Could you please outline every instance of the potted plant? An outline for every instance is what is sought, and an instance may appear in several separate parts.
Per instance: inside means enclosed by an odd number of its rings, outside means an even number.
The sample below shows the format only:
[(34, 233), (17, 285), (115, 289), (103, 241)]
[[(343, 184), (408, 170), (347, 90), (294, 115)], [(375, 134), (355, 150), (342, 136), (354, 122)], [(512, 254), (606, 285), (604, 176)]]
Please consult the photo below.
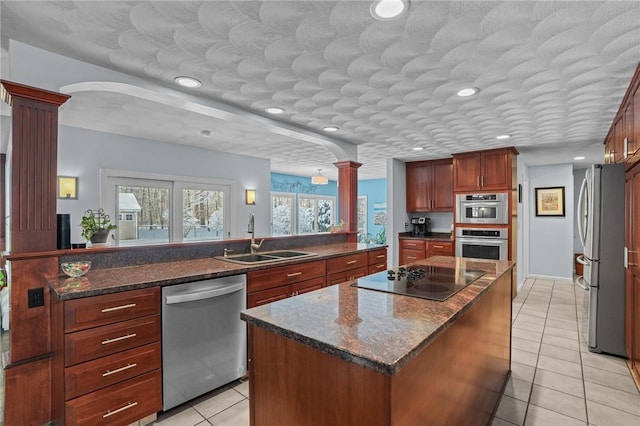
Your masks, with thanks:
[(95, 210), (89, 209), (83, 216), (81, 221), (82, 235), (87, 241), (91, 241), (92, 244), (103, 244), (107, 241), (110, 231), (115, 229), (118, 227), (111, 223), (109, 215), (105, 214), (104, 210), (102, 209)]

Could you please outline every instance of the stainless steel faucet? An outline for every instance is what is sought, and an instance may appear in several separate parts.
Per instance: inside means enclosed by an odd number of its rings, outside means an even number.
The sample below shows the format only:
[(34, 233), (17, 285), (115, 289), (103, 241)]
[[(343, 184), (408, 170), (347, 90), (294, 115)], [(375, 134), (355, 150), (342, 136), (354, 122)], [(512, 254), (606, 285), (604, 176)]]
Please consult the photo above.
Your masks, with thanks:
[(257, 251), (261, 246), (264, 241), (264, 239), (263, 238), (260, 242), (256, 244), (255, 238), (254, 219), (254, 215), (251, 213), (249, 216), (248, 231), (251, 235), (251, 239), (250, 248), (252, 254), (255, 254)]

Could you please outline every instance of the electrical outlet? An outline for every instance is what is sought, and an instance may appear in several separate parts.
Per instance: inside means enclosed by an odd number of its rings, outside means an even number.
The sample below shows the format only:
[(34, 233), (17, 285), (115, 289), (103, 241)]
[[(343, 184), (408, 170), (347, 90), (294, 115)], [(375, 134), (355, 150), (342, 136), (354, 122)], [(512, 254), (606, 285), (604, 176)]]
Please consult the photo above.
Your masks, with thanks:
[(28, 308), (32, 308), (42, 306), (44, 306), (44, 288), (40, 287), (41, 288), (28, 289)]

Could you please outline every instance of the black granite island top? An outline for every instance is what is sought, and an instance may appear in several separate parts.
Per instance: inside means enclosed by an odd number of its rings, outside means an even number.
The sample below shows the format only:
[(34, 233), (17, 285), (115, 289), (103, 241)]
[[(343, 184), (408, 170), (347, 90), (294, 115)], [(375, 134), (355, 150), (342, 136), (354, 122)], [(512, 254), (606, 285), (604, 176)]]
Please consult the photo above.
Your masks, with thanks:
[[(514, 262), (435, 256), (415, 263), (415, 265), (440, 266), (485, 271), (484, 275), (445, 301), (441, 302), (353, 287), (350, 283), (340, 284), (254, 308), (242, 312), (240, 317), (249, 323), (316, 349), (386, 375), (393, 375), (442, 333), (476, 302), (482, 298), (494, 281), (505, 274), (511, 274)], [(367, 276), (357, 281), (367, 280)]]
[(263, 269), (275, 268), (296, 263), (312, 262), (355, 253), (370, 251), (386, 247), (386, 245), (355, 243), (335, 243), (330, 244), (295, 248), (299, 250), (314, 252), (317, 256), (298, 259), (285, 260), (272, 263), (255, 265), (241, 265), (217, 259), (212, 257), (171, 262), (152, 263), (141, 265), (92, 269), (83, 277), (72, 278), (62, 274), (47, 279), (49, 285), (58, 300), (66, 300), (157, 286), (164, 286), (246, 273)]

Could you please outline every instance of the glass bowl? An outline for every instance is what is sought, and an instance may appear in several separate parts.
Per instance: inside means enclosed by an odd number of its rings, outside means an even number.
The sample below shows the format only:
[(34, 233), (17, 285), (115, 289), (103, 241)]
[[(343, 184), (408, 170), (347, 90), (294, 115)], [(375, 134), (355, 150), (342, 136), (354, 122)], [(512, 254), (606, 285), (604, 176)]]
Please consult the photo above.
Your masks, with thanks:
[(88, 272), (91, 268), (92, 262), (90, 261), (74, 261), (72, 262), (65, 262), (61, 263), (61, 268), (63, 272), (67, 275), (71, 277), (78, 277), (82, 276)]

